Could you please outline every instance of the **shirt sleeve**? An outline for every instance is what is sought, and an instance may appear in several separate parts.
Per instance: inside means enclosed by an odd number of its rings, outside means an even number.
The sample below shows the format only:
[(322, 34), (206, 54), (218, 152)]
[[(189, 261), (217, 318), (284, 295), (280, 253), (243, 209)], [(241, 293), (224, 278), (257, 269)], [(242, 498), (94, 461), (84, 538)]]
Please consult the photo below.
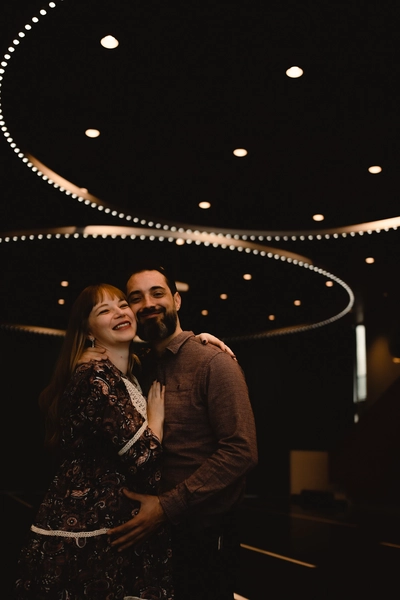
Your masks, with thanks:
[(189, 512), (205, 509), (218, 497), (223, 497), (225, 508), (229, 510), (229, 503), (237, 501), (238, 488), (242, 489), (245, 475), (251, 469), (256, 466), (258, 459), (255, 423), (247, 386), (243, 372), (239, 365), (223, 352), (214, 355), (208, 364), (204, 378), (202, 392), (207, 395), (209, 421), (217, 443), (215, 451), (187, 478), (173, 489), (160, 495), (160, 502), (167, 516), (172, 523), (176, 524)]

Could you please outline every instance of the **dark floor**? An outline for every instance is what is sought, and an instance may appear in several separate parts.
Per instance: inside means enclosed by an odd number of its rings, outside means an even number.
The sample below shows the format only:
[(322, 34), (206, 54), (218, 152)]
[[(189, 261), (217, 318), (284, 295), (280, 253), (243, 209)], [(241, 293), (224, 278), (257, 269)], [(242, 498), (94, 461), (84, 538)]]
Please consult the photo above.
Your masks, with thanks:
[[(297, 598), (311, 600), (354, 600), (375, 598), (381, 600), (398, 597), (397, 585), (400, 562), (400, 511), (381, 507), (316, 506), (311, 504), (294, 504), (292, 500), (287, 505), (248, 499), (243, 511), (242, 556), (241, 584), (238, 593), (251, 600), (268, 598), (274, 600), (291, 600)], [(273, 556), (246, 549), (243, 545), (250, 546), (279, 556)], [(284, 559), (293, 559), (306, 564), (297, 564)]]
[[(384, 600), (398, 597), (398, 576), (400, 564), (400, 510), (388, 507), (349, 507), (345, 505), (319, 506), (294, 500), (246, 498), (241, 514), (242, 540), (242, 561), (237, 594), (247, 600), (346, 600), (371, 599)], [(41, 493), (33, 494), (2, 492), (2, 509), (3, 523), (6, 529), (6, 542), (3, 546), (2, 565), (4, 587), (0, 596), (2, 600), (12, 598), (11, 587), (14, 580), (16, 557), (26, 531), (30, 525), (35, 508), (41, 497)]]

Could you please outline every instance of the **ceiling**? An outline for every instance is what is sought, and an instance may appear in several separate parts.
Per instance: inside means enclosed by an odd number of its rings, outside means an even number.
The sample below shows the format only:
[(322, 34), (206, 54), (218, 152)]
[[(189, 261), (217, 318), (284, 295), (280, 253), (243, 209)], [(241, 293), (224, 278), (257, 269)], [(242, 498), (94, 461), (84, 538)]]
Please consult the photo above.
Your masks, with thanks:
[[(397, 197), (400, 153), (399, 134), (400, 4), (396, 2), (264, 2), (128, 2), (121, 0), (59, 0), (52, 5), (33, 0), (5, 0), (0, 27), (4, 71), (1, 86), (2, 128), (0, 139), (1, 200), (0, 204), (1, 310), (3, 324), (65, 329), (70, 304), (84, 286), (104, 279), (122, 287), (136, 259), (146, 254), (173, 267), (177, 279), (189, 284), (182, 307), (183, 326), (198, 331), (210, 331), (225, 338), (278, 335), (326, 325), (352, 314), (358, 320), (394, 322), (400, 297), (398, 280), (400, 211)], [(104, 49), (99, 41), (110, 34), (120, 42), (114, 50)], [(289, 78), (285, 71), (294, 65), (304, 70), (300, 78)], [(88, 127), (101, 131), (97, 139), (85, 136)], [(239, 147), (247, 150), (247, 156), (237, 157), (232, 152)], [(367, 168), (379, 165), (383, 171), (372, 175)], [(212, 204), (208, 210), (198, 207), (203, 200)], [(313, 214), (324, 214), (324, 221), (313, 221)], [(364, 258), (373, 256), (376, 262), (367, 265)]]

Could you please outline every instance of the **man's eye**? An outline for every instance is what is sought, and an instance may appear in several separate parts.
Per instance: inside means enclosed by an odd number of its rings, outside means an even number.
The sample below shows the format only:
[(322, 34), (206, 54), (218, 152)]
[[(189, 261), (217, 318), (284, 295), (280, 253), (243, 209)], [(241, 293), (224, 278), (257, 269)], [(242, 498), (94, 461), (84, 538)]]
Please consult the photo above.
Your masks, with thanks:
[(141, 299), (138, 297), (132, 297), (129, 299), (129, 303), (132, 304), (137, 302)]

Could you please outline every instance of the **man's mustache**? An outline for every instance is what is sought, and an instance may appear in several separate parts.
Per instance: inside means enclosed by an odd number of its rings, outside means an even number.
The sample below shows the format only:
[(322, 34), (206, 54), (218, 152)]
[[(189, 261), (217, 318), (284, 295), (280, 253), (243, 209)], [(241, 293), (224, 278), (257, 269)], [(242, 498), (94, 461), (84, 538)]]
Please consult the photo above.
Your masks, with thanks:
[(154, 314), (160, 314), (165, 312), (165, 310), (161, 308), (159, 309), (143, 309), (138, 313), (138, 317), (151, 315)]

